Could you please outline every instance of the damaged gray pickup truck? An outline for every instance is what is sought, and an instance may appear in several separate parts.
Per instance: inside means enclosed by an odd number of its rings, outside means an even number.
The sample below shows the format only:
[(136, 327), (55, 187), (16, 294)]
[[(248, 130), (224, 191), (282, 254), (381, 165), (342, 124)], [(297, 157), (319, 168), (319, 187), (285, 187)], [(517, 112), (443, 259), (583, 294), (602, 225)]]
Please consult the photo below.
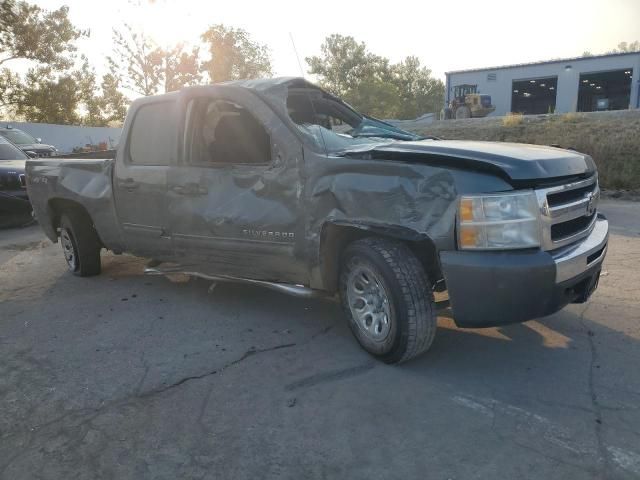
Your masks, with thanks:
[(548, 315), (573, 302), (585, 302), (596, 287), (608, 242), (608, 222), (597, 210), (599, 191), (596, 168), (590, 156), (564, 149), (530, 145), (422, 138), (356, 112), (346, 103), (302, 79), (286, 78), (235, 82), (183, 89), (179, 92), (135, 100), (129, 110), (118, 151), (109, 159), (36, 159), (26, 162), (28, 193), (41, 226), (52, 241), (59, 240), (71, 272), (83, 276), (99, 274), (102, 247), (117, 253), (127, 252), (152, 259), (146, 273), (159, 274), (182, 272), (214, 280), (243, 281), (306, 296), (340, 297), (353, 334), (364, 349), (387, 363), (401, 363), (429, 349), (436, 331), (435, 291), (447, 296), (457, 326), (484, 327), (524, 321)]

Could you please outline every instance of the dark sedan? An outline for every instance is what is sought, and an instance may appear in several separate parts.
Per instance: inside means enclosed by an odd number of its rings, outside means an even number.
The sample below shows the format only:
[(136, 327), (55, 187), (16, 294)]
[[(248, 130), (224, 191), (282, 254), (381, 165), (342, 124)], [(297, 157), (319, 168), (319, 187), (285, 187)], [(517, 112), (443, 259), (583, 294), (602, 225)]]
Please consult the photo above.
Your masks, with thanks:
[(30, 156), (35, 157), (49, 157), (57, 154), (57, 149), (53, 146), (47, 144), (43, 144), (41, 138), (36, 138), (25, 132), (7, 125), (6, 127), (0, 127), (0, 136), (8, 140)]
[(31, 214), (32, 210), (30, 202), (27, 194), (25, 176), (25, 162), (28, 157), (25, 153), (7, 140), (2, 136), (0, 136), (0, 227), (16, 226), (25, 224), (30, 222), (32, 218)]

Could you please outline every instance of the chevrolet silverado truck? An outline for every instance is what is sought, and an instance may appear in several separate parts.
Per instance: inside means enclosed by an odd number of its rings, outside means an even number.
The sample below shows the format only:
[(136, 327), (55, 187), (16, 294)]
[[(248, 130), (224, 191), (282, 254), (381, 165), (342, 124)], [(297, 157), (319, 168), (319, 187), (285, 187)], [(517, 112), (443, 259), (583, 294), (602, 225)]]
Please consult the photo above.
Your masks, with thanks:
[(360, 113), (336, 97), (300, 78), (240, 81), (196, 87), (134, 101), (127, 115), (120, 145), (110, 159), (33, 159), (27, 161), (27, 187), (38, 221), (49, 239), (60, 242), (69, 270), (79, 276), (100, 274), (102, 248), (149, 258), (148, 274), (184, 273), (218, 281), (248, 282), (303, 296), (324, 296), (340, 299), (354, 337), (367, 352), (387, 363), (402, 363), (429, 349), (435, 335), (437, 306), (433, 294), (444, 295), (457, 326), (477, 328), (520, 322), (549, 315), (571, 303), (585, 302), (596, 287), (607, 248), (608, 222), (597, 210), (599, 192), (597, 171), (590, 156), (558, 147), (422, 138)]

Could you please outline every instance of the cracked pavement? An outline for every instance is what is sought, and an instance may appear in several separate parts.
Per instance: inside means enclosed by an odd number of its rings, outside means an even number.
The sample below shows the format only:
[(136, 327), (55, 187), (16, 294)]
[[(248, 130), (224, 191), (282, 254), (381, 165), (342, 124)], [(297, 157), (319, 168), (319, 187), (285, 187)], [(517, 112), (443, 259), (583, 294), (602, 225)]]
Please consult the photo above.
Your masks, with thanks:
[(47, 242), (36, 227), (0, 231), (0, 479), (104, 479), (395, 478), (472, 479), (496, 478), (549, 479), (640, 479), (640, 213), (639, 203), (607, 201), (602, 204), (614, 227), (599, 289), (587, 305), (573, 305), (550, 317), (520, 325), (481, 330), (458, 330), (443, 312), (433, 348), (425, 355), (399, 368), (377, 363), (358, 348), (336, 303), (295, 298), (255, 287), (219, 283), (212, 291), (209, 283), (177, 275), (170, 278), (142, 276), (143, 259), (105, 254), (103, 275), (85, 280), (67, 274), (59, 246)]

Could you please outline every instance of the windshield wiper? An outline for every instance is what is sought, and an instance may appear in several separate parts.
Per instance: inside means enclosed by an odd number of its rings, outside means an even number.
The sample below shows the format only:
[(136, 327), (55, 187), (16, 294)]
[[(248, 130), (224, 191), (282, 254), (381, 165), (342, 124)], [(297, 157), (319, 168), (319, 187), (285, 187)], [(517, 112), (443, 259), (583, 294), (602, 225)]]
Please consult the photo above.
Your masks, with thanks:
[(416, 135), (403, 134), (392, 132), (364, 132), (360, 133), (351, 134), (352, 137), (357, 138), (389, 138), (399, 140), (418, 140), (423, 138)]

